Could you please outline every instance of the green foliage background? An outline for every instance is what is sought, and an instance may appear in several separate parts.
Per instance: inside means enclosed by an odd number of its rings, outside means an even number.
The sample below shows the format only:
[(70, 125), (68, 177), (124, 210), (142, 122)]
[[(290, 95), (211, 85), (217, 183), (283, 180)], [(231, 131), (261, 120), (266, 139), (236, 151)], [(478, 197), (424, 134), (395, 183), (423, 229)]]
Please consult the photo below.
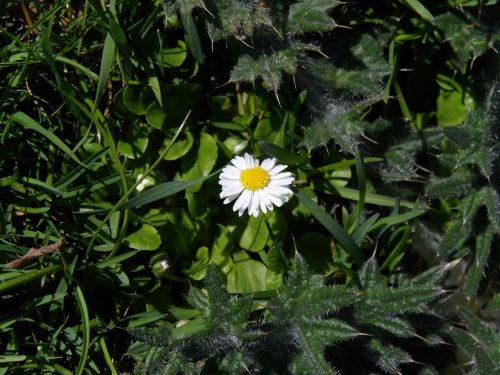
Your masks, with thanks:
[[(63, 374), (244, 374), (493, 374), (500, 373), (498, 238), (500, 227), (499, 177), (500, 77), (500, 4), (494, 0), (376, 2), (215, 0), (107, 1), (6, 1), (0, 3), (0, 374), (58, 373)], [(272, 156), (288, 166), (297, 179), (291, 201), (266, 216), (240, 218), (220, 201), (217, 174), (232, 158), (246, 151), (261, 158)], [(45, 255), (25, 259), (31, 248), (44, 250)], [(64, 238), (62, 246), (46, 248)]]

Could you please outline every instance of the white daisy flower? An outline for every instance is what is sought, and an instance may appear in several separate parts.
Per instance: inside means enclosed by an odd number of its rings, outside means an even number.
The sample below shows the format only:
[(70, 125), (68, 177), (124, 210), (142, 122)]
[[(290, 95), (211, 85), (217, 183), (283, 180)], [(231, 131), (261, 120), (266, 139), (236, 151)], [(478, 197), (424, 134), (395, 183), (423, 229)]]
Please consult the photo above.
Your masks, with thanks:
[(237, 156), (231, 160), (231, 163), (224, 167), (220, 175), (219, 183), (222, 187), (222, 191), (219, 196), (224, 199), (223, 203), (227, 204), (235, 200), (233, 211), (237, 211), (240, 217), (247, 208), (249, 215), (258, 216), (259, 210), (265, 213), (273, 210), (273, 205), (280, 207), (283, 203), (287, 202), (293, 193), (289, 187), (295, 179), (290, 172), (281, 172), (288, 166), (284, 165), (276, 165), (277, 160), (274, 158), (267, 158), (259, 166), (259, 161), (247, 153), (242, 156)]

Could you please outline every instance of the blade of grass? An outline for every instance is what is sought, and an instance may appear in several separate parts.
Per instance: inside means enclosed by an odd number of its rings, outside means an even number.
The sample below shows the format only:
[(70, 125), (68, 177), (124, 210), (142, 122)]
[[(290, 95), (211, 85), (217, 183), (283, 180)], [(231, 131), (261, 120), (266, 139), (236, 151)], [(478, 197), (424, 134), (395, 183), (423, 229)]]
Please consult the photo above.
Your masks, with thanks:
[(169, 181), (153, 187), (141, 194), (137, 196), (126, 202), (119, 207), (120, 210), (136, 207), (162, 199), (187, 189), (200, 183), (214, 176), (220, 172), (219, 170), (209, 175), (192, 180), (180, 181)]
[(367, 181), (363, 159), (360, 154), (359, 149), (357, 149), (355, 154), (356, 168), (357, 179), (358, 179), (359, 198), (357, 208), (358, 206), (356, 221), (358, 221), (361, 215), (363, 209), (366, 196), (367, 185)]
[[(397, 199), (392, 197), (371, 193), (366, 193), (365, 198), (365, 203), (378, 205), (382, 206), (393, 207), (396, 205)], [(352, 200), (357, 201), (359, 200), (359, 195), (358, 190), (350, 188), (332, 185), (338, 195), (343, 198)], [(414, 208), (414, 202), (406, 201), (400, 201), (400, 206), (408, 208)]]
[(185, 40), (189, 50), (195, 58), (198, 64), (203, 64), (204, 60), (204, 55), (196, 25), (192, 16), (190, 15), (181, 15), (181, 22), (183, 26), (185, 33)]
[(118, 375), (118, 373), (115, 368), (111, 357), (107, 348), (106, 343), (103, 336), (102, 338), (101, 336), (100, 343), (101, 349), (103, 353), (105, 360), (110, 370), (112, 375)]
[(54, 57), (55, 61), (69, 65), (73, 67), (84, 74), (89, 78), (95, 81), (98, 81), (98, 75), (93, 72), (89, 69), (80, 64), (74, 60), (69, 59), (63, 56), (56, 56)]
[(279, 160), (280, 161), (289, 165), (294, 165), (303, 163), (303, 160), (298, 156), (270, 142), (264, 141), (259, 141), (258, 144), (261, 149), (267, 154)]
[(354, 261), (360, 265), (364, 262), (364, 257), (359, 247), (347, 233), (341, 225), (336, 221), (321, 207), (310, 199), (309, 197), (299, 190), (295, 190), (295, 195), (299, 200), (311, 213), (332, 235), (345, 250), (350, 254)]
[(119, 255), (107, 260), (99, 262), (96, 266), (97, 268), (102, 269), (109, 267), (111, 267), (117, 264), (138, 254), (141, 251), (134, 250), (123, 254)]
[(86, 167), (62, 140), (53, 133), (48, 130), (44, 128), (33, 119), (24, 113), (22, 112), (17, 112), (10, 116), (14, 121), (18, 123), (27, 129), (34, 130), (42, 135), (77, 163), (81, 166)]
[(423, 19), (432, 23), (436, 20), (435, 19), (434, 17), (431, 13), (420, 1), (416, 0), (401, 0), (402, 3), (406, 5), (422, 17), (422, 19)]
[[(331, 170), (344, 169), (351, 166), (356, 164), (355, 158), (351, 160), (344, 160), (340, 162), (336, 163), (329, 164), (325, 166), (314, 169), (310, 171), (306, 171), (306, 173), (310, 176), (331, 171)], [(384, 160), (383, 158), (373, 157), (366, 157), (368, 158), (364, 158), (364, 163), (371, 163), (380, 162)]]
[(416, 209), (409, 212), (401, 214), (396, 215), (392, 215), (388, 217), (380, 219), (372, 226), (370, 232), (384, 226), (391, 226), (402, 223), (409, 220), (413, 219), (423, 214), (425, 211), (421, 209)]
[(110, 33), (108, 32), (105, 38), (101, 60), (100, 70), (98, 79), (98, 83), (94, 103), (94, 112), (98, 105), (98, 104), (104, 92), (113, 63), (114, 59), (116, 45), (114, 40)]
[(46, 275), (58, 272), (64, 269), (62, 265), (54, 265), (36, 271), (28, 272), (20, 276), (8, 280), (4, 282), (0, 283), (0, 294), (14, 288), (35, 280), (41, 278)]
[(380, 272), (381, 271), (388, 267), (390, 272), (392, 272), (394, 268), (400, 260), (404, 255), (404, 249), (405, 245), (411, 236), (411, 226), (406, 226), (406, 228), (402, 228), (403, 234), (401, 238), (397, 244), (388, 256), (380, 268)]
[(353, 232), (351, 236), (356, 243), (360, 246), (364, 237), (371, 229), (371, 228), (380, 216), (378, 213), (376, 213), (368, 219)]
[(81, 354), (75, 373), (76, 375), (80, 375), (84, 372), (89, 350), (90, 342), (90, 322), (88, 310), (86, 302), (81, 288), (77, 285), (75, 289), (75, 293), (78, 305), (81, 315), (83, 331)]

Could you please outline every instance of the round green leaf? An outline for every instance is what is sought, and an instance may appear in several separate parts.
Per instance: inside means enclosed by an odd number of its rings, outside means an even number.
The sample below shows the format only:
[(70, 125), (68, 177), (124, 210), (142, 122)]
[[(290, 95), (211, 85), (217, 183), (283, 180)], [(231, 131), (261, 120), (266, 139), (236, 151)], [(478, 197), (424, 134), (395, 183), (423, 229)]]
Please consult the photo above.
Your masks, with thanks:
[[(182, 133), (174, 144), (173, 144), (164, 157), (165, 160), (174, 160), (178, 159), (186, 154), (192, 147), (194, 138), (191, 132), (186, 132), (185, 136)], [(170, 143), (170, 139), (165, 139), (162, 149), (158, 152), (162, 153), (165, 147)]]
[(162, 99), (163, 107), (160, 106), (156, 101), (149, 105), (147, 109), (146, 116), (147, 122), (152, 126), (156, 128), (165, 130), (168, 128), (173, 128), (177, 127), (181, 124), (189, 110), (195, 108), (195, 103), (193, 99), (186, 95), (171, 95)]
[(186, 180), (207, 176), (212, 170), (215, 164), (217, 157), (217, 142), (215, 138), (207, 133), (202, 132), (200, 135), (200, 139), (196, 148), (191, 150), (187, 156), (181, 159), (182, 178)]
[[(256, 218), (252, 216), (247, 216), (239, 220), (234, 232), (234, 237), (241, 248), (254, 252), (259, 252), (264, 248), (270, 239), (270, 235), (264, 220), (264, 216), (261, 214)], [(268, 220), (274, 235), (277, 240), (281, 240), (286, 232), (286, 224), (280, 212), (273, 212), (268, 215)]]
[(144, 153), (147, 147), (149, 141), (148, 138), (148, 132), (145, 126), (136, 125), (131, 128), (124, 139), (119, 139), (117, 147), (121, 154), (130, 159), (135, 159), (141, 157)]
[(125, 242), (130, 248), (138, 250), (157, 250), (160, 246), (162, 241), (160, 236), (156, 228), (151, 225), (147, 224), (143, 224), (141, 228), (135, 232), (131, 234), (125, 238)]
[(155, 102), (154, 102), (147, 108), (146, 115), (146, 119), (149, 125), (153, 127), (158, 129), (162, 129), (166, 119), (166, 115), (164, 110), (160, 105), (159, 103)]
[(245, 251), (242, 250), (233, 254), (233, 267), (227, 276), (227, 288), (230, 293), (253, 293), (261, 291), (267, 291), (279, 288), (282, 284), (282, 276), (273, 272), (262, 263), (251, 259)]
[(164, 49), (161, 52), (161, 57), (164, 65), (171, 68), (181, 66), (185, 60), (187, 56), (187, 49), (185, 43), (181, 40), (177, 40), (177, 47)]

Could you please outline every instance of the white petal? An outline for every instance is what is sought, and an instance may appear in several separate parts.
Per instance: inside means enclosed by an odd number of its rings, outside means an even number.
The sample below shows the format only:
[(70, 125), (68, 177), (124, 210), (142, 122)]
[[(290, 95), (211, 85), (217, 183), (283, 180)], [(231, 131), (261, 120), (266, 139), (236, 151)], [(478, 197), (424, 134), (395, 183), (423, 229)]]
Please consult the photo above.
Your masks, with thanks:
[(246, 165), (248, 169), (253, 168), (255, 167), (256, 163), (255, 159), (253, 157), (247, 153), (245, 153), (244, 156), (246, 164)]
[(268, 186), (272, 188), (274, 186), (284, 186), (289, 185), (295, 180), (292, 176), (291, 178), (274, 180), (275, 179), (271, 179), (271, 180), (268, 185)]
[(259, 199), (257, 191), (253, 191), (251, 195), (251, 201), (249, 205), (248, 212), (250, 214), (254, 214), (252, 215), (257, 216), (258, 215)]
[(230, 174), (222, 172), (219, 177), (220, 177), (220, 179), (237, 180), (241, 179), (239, 173), (238, 175), (231, 173)]
[(222, 190), (234, 188), (241, 186), (243, 186), (240, 180), (220, 180), (219, 183), (221, 186)]
[(223, 168), (222, 173), (223, 173), (231, 175), (239, 176), (241, 172), (238, 168), (232, 165), (228, 165)]
[(259, 204), (260, 208), (264, 215), (265, 213), (266, 215), (267, 209), (264, 197), (263, 197), (265, 193), (264, 193), (262, 189), (260, 190), (258, 190), (257, 193), (259, 197)]
[(283, 170), (287, 168), (287, 166), (285, 165), (278, 165), (269, 170), (269, 174), (272, 176), (276, 175)]
[(275, 179), (279, 179), (291, 177), (292, 175), (292, 173), (290, 172), (284, 172), (277, 174), (272, 177), (273, 181)]
[(293, 192), (289, 189), (285, 187), (281, 186), (269, 186), (269, 193), (276, 196), (285, 195), (293, 195)]
[(245, 169), (246, 169), (246, 163), (244, 158), (240, 156), (237, 156), (231, 160), (231, 163), (237, 168), (241, 171)]
[(268, 210), (272, 211), (273, 209), (273, 205), (270, 198), (268, 193), (263, 189), (260, 190), (261, 199), (264, 203)]
[(280, 207), (283, 203), (283, 201), (277, 196), (271, 193), (270, 189), (266, 187), (264, 190), (264, 191), (271, 202), (278, 207)]
[(233, 207), (233, 211), (236, 211), (240, 209), (246, 209), (250, 203), (251, 193), (249, 190), (243, 190), (243, 191), (240, 196), (236, 201)]
[(230, 190), (223, 190), (220, 194), (220, 198), (224, 198), (230, 196), (241, 193), (243, 191), (243, 187), (241, 186), (237, 187)]
[(278, 159), (272, 158), (268, 158), (263, 161), (261, 165), (262, 168), (268, 171), (272, 169), (274, 166), (277, 160)]
[(239, 192), (238, 194), (233, 195), (226, 198), (223, 202), (225, 204), (231, 203), (234, 200), (239, 196)]

